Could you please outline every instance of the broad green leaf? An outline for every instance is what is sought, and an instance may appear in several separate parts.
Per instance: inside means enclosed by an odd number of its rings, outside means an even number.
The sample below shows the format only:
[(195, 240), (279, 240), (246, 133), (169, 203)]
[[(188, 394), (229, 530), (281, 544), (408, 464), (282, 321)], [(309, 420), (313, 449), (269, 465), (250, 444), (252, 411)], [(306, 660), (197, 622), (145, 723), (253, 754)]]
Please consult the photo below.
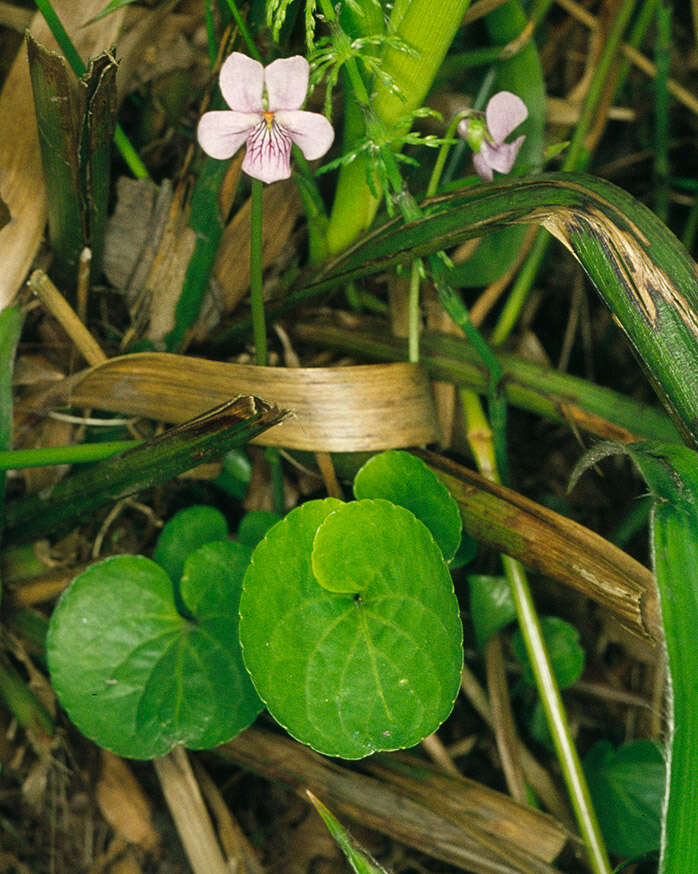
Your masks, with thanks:
[(114, 556), (94, 565), (76, 578), (60, 600), (52, 616), (47, 641), (48, 661), (54, 688), (63, 707), (79, 729), (98, 744), (128, 758), (150, 758), (164, 754), (178, 743), (197, 749), (208, 748), (230, 739), (251, 723), (262, 708), (243, 665), (239, 649), (237, 608), (243, 574), (248, 562), (249, 550), (233, 542), (207, 543), (188, 558), (182, 580), (182, 597), (194, 619), (186, 619), (175, 610), (173, 583), (162, 568), (143, 556)]
[(474, 559), (477, 554), (478, 546), (478, 541), (463, 532), (461, 536), (461, 541), (455, 555), (449, 563), (449, 567), (453, 570), (466, 566)]
[(243, 449), (233, 449), (226, 453), (222, 460), (222, 470), (214, 481), (215, 485), (237, 500), (242, 500), (247, 492), (251, 477), (251, 462)]
[(664, 759), (656, 744), (648, 740), (638, 740), (615, 749), (609, 741), (603, 739), (593, 746), (584, 760), (584, 769), (592, 799), (608, 850), (622, 856), (637, 856), (659, 848), (661, 809), (666, 777), (666, 769)]
[(239, 525), (237, 533), (237, 540), (253, 549), (257, 544), (266, 534), (271, 527), (282, 518), (279, 514), (271, 511), (261, 510), (249, 511), (244, 515)]
[(175, 584), (179, 582), (187, 558), (195, 549), (209, 542), (225, 540), (228, 535), (228, 525), (225, 517), (217, 508), (201, 505), (193, 505), (178, 512), (165, 524), (158, 538), (153, 555), (153, 560), (163, 568)]
[[(552, 616), (543, 616), (540, 620), (546, 647), (550, 656), (559, 688), (567, 688), (577, 681), (583, 672), (585, 661), (585, 652), (579, 642), (579, 633), (575, 627), (561, 618)], [(531, 686), (535, 687), (536, 683), (528, 658), (522, 633), (517, 629), (514, 635), (513, 642), (514, 651), (523, 668), (523, 678)]]
[(470, 611), (477, 641), (481, 648), (490, 636), (510, 624), (516, 617), (516, 613), (511, 588), (506, 578), (500, 576), (478, 575), (469, 575), (468, 580), (470, 591)]
[(365, 463), (355, 477), (353, 489), (356, 499), (373, 498), (383, 498), (408, 509), (428, 527), (447, 561), (454, 557), (461, 540), (462, 522), (457, 504), (444, 485), (421, 459), (405, 451), (391, 450), (374, 456)]
[[(451, 711), (458, 690), (462, 660), (462, 633), (457, 602), (446, 564), (428, 529), (407, 510), (384, 501), (363, 501), (350, 505), (331, 498), (309, 502), (287, 514), (256, 547), (244, 581), (240, 607), (240, 635), (245, 663), (257, 690), (273, 717), (299, 740), (328, 755), (359, 759), (375, 751), (410, 747), (438, 727)], [(352, 587), (357, 579), (362, 585), (362, 595), (330, 591), (318, 584), (310, 561), (315, 540), (323, 575), (330, 572), (329, 548), (340, 526), (352, 540), (347, 555), (361, 540), (365, 541), (352, 572)], [(349, 534), (348, 528), (369, 521), (358, 533)], [(352, 565), (346, 558), (340, 568)]]

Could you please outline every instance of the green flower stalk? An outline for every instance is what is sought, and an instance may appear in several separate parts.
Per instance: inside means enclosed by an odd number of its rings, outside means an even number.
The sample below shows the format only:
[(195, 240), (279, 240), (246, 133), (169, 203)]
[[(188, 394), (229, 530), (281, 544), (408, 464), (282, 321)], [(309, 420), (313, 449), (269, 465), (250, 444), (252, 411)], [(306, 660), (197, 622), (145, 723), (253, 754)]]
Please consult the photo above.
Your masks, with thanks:
[[(421, 106), (469, 5), (470, 0), (455, 0), (437, 5), (428, 0), (411, 0), (411, 2), (395, 4), (390, 25), (396, 38), (413, 51), (407, 52), (396, 46), (388, 46), (382, 60), (383, 76), (377, 80), (369, 104), (356, 89), (348, 61), (347, 71), (354, 97), (371, 116), (385, 132), (392, 132), (404, 122), (406, 135), (412, 114)], [(371, 224), (380, 202), (369, 187), (370, 157), (363, 153), (340, 170), (328, 231), (328, 245), (330, 253), (338, 253)], [(322, 3), (323, 12), (330, 22), (334, 20), (331, 4)], [(346, 150), (351, 151), (353, 143), (345, 143)]]

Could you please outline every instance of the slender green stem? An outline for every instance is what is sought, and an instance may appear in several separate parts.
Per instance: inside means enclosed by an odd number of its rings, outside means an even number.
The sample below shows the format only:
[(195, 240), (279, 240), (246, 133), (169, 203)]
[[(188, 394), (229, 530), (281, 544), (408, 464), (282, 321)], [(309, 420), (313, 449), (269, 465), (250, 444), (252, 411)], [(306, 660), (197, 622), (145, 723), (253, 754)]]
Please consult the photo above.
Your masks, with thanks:
[[(502, 553), (503, 567), (511, 589), (518, 619), (550, 731), (582, 836), (586, 845), (590, 863), (595, 874), (610, 874), (610, 866), (585, 779), (570, 730), (566, 714), (523, 566), (515, 559)], [(478, 397), (474, 392), (464, 390), (460, 392), (466, 419), (466, 433), (480, 472), (493, 482), (501, 482), (496, 449), (491, 440), (493, 432), (486, 418)]]
[[(255, 349), (255, 360), (257, 365), (265, 367), (268, 363), (268, 354), (262, 280), (263, 222), (263, 182), (253, 178), (251, 193), (250, 277), (252, 326)], [(273, 500), (276, 511), (282, 516), (285, 512), (285, 504), (282, 463), (278, 449), (271, 447), (266, 450), (265, 455), (270, 465)]]
[[(50, 0), (36, 0), (36, 5), (46, 21), (52, 33), (73, 71), (79, 78), (86, 73), (86, 66), (83, 61), (52, 6)], [(117, 123), (114, 134), (114, 142), (129, 168), (136, 178), (148, 178), (148, 171), (138, 154), (121, 127)]]
[(491, 343), (496, 346), (503, 344), (509, 336), (515, 325), (549, 247), (551, 237), (545, 232), (539, 230), (536, 235), (531, 249), (518, 274), (490, 338)]
[(653, 173), (654, 177), (654, 212), (662, 221), (666, 222), (669, 214), (669, 196), (668, 179), (670, 170), (668, 142), (669, 136), (669, 105), (668, 84), (671, 56), (672, 7), (663, 2), (657, 7), (657, 33), (655, 50), (656, 76), (654, 81), (655, 101), (655, 140)]
[(143, 441), (137, 440), (125, 440), (83, 444), (71, 446), (49, 447), (21, 450), (10, 450), (0, 451), (0, 471), (25, 469), (26, 468), (65, 464), (88, 463), (100, 461), (139, 445)]
[(446, 161), (458, 123), (467, 115), (467, 111), (463, 111), (456, 114), (451, 121), (448, 127), (442, 144), (438, 153), (426, 192), (426, 197), (431, 197), (436, 193)]
[(55, 729), (50, 715), (43, 705), (28, 687), (26, 682), (15, 668), (9, 664), (0, 664), (0, 699), (4, 701), (9, 710), (19, 723), (29, 730), (52, 736)]
[(240, 31), (241, 36), (245, 42), (249, 52), (253, 58), (261, 63), (263, 59), (256, 46), (244, 19), (237, 7), (235, 0), (226, 0), (226, 3)]
[(283, 475), (283, 469), (280, 452), (277, 447), (267, 447), (265, 450), (265, 457), (270, 467), (270, 474), (272, 490), (272, 499), (275, 512), (282, 516), (286, 514), (285, 493)]
[(250, 274), (251, 310), (256, 363), (264, 367), (268, 362), (265, 313), (264, 309), (262, 279), (262, 261), (263, 239), (262, 225), (263, 217), (263, 183), (257, 179), (252, 179), (251, 196)]
[(217, 56), (217, 50), (215, 29), (212, 6), (212, 0), (205, 0), (204, 11), (210, 67), (214, 67)]
[(421, 259), (415, 259), (412, 263), (410, 277), (409, 295), (408, 304), (408, 360), (413, 363), (419, 362), (419, 350), (420, 328), (419, 320), (420, 310), (420, 278), (422, 270)]
[(133, 145), (119, 124), (117, 123), (114, 133), (114, 142), (118, 150), (135, 178), (140, 179), (146, 179), (150, 177), (146, 166)]
[(63, 25), (49, 0), (35, 0), (37, 7), (43, 16), (50, 30), (53, 35), (71, 67), (78, 77), (83, 75), (86, 71), (86, 67), (78, 52), (67, 33)]
[(585, 778), (570, 730), (565, 710), (544, 640), (524, 569), (518, 561), (506, 555), (502, 555), (503, 566), (513, 594), (518, 620), (557, 754), (583, 840), (586, 846), (590, 865), (595, 874), (610, 874), (611, 868)]
[(698, 193), (695, 197), (686, 220), (681, 238), (682, 244), (692, 253), (698, 229)]

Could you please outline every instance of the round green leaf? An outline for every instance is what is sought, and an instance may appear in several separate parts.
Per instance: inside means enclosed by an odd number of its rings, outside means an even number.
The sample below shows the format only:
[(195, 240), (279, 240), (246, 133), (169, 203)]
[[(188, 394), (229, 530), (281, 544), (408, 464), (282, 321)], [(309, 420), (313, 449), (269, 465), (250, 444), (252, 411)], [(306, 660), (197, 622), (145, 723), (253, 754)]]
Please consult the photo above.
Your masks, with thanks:
[(604, 838), (610, 851), (622, 856), (634, 857), (659, 848), (662, 801), (665, 793), (666, 769), (662, 754), (651, 740), (638, 740), (615, 749), (604, 739), (593, 746), (584, 760), (584, 768), (593, 802)]
[(265, 510), (255, 510), (246, 513), (240, 522), (237, 533), (237, 540), (253, 549), (257, 544), (266, 534), (268, 530), (282, 518), (278, 513)]
[(470, 591), (470, 611), (477, 641), (480, 647), (484, 645), (490, 636), (505, 627), (517, 617), (511, 588), (506, 578), (500, 576), (478, 575), (468, 575), (468, 580)]
[[(447, 566), (428, 529), (408, 511), (384, 501), (363, 501), (349, 505), (332, 498), (303, 504), (274, 526), (255, 550), (244, 580), (240, 609), (240, 635), (244, 659), (257, 691), (276, 720), (299, 740), (328, 755), (357, 759), (373, 752), (411, 746), (436, 729), (449, 714), (458, 691), (462, 664), (462, 633), (457, 602)], [(338, 574), (355, 560), (351, 581), (362, 581), (361, 595), (327, 590), (316, 581), (312, 566), (313, 542), (322, 574), (328, 573), (338, 529), (343, 529), (347, 559), (337, 564)], [(353, 552), (355, 545), (363, 540), (360, 554)]]
[[(545, 616), (540, 619), (543, 635), (559, 688), (569, 687), (581, 677), (585, 663), (585, 653), (579, 641), (579, 633), (575, 627), (561, 618), (552, 616)], [(530, 686), (535, 686), (535, 680), (521, 632), (517, 628), (513, 640), (514, 651), (523, 667), (523, 678)]]
[(454, 557), (461, 540), (462, 522), (458, 505), (452, 495), (434, 473), (422, 460), (407, 452), (398, 450), (388, 450), (369, 459), (358, 472), (354, 481), (354, 494), (357, 499), (383, 498), (408, 509), (429, 529), (447, 561)]
[(238, 605), (242, 578), (248, 563), (249, 550), (239, 544), (218, 541), (201, 547), (187, 559), (181, 586), (182, 596), (194, 619), (186, 619), (175, 610), (173, 583), (162, 568), (143, 556), (114, 556), (94, 565), (76, 578), (60, 600), (52, 616), (47, 641), (48, 662), (53, 686), (61, 703), (79, 729), (98, 744), (128, 758), (149, 758), (165, 754), (177, 743), (197, 749), (212, 747), (230, 739), (251, 723), (262, 708), (242, 662), (238, 638)]
[(176, 584), (180, 579), (187, 556), (200, 546), (213, 541), (225, 540), (228, 535), (228, 526), (224, 515), (218, 509), (204, 505), (193, 505), (178, 512), (165, 524), (158, 538), (153, 555), (153, 560), (163, 568)]

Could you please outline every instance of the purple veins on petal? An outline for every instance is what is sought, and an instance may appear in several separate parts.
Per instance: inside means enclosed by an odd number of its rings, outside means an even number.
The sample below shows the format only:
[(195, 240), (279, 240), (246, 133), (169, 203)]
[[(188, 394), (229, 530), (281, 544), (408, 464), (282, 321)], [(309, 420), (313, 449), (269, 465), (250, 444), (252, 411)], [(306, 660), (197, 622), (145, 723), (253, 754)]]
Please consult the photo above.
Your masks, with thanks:
[(291, 174), (290, 164), (291, 144), (291, 139), (284, 129), (273, 121), (269, 124), (263, 119), (250, 134), (247, 140), (247, 148), (245, 158), (242, 165), (242, 169), (251, 176), (267, 183), (289, 178)]
[(334, 131), (329, 121), (321, 114), (299, 110), (306, 96), (309, 79), (309, 64), (301, 55), (277, 60), (265, 68), (255, 60), (236, 52), (228, 57), (221, 68), (220, 89), (231, 110), (204, 113), (198, 125), (197, 138), (204, 151), (212, 157), (222, 159), (230, 158), (244, 143), (248, 149), (241, 168), (250, 175), (266, 183), (289, 178), (291, 145), (294, 141), (309, 160), (319, 158), (327, 152), (334, 139)]

